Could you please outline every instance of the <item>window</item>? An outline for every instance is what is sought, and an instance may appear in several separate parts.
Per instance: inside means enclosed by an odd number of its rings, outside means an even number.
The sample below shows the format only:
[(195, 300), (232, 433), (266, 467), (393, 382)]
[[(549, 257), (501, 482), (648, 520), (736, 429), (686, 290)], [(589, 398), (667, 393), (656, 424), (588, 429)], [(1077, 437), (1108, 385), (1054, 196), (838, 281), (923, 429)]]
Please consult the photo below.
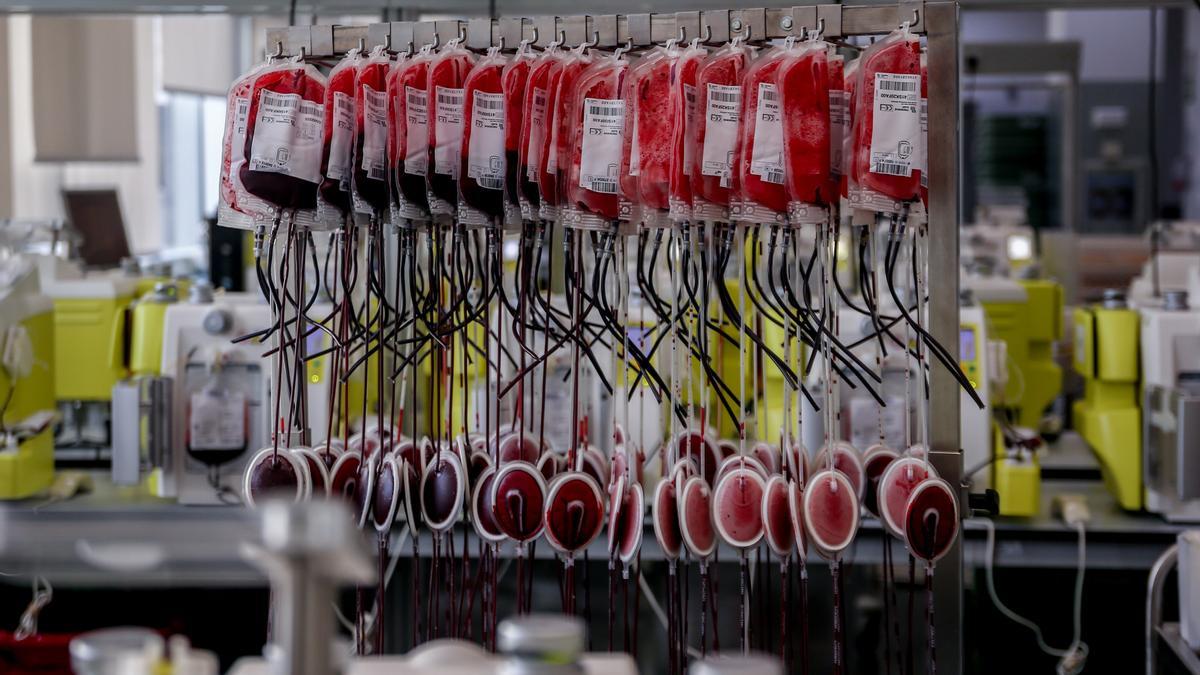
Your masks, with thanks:
[(218, 203), (220, 169), (226, 104), (224, 97), (182, 92), (166, 91), (159, 107), (160, 129), (160, 156), (163, 247), (182, 247), (203, 245), (206, 231), (205, 220), (215, 216)]

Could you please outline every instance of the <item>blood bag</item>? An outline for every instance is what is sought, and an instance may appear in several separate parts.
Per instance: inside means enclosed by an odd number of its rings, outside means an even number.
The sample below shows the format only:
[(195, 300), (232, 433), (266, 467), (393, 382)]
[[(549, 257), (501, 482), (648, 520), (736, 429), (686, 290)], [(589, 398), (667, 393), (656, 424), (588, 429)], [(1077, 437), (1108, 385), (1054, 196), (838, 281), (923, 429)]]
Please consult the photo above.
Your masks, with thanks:
[(877, 211), (897, 212), (901, 203), (918, 197), (919, 176), (916, 172), (920, 151), (920, 51), (918, 37), (901, 28), (870, 47), (863, 53), (858, 71), (859, 86), (856, 104), (854, 161), (858, 182), (858, 192), (851, 195), (851, 202), (856, 206)]
[(432, 55), (430, 46), (426, 45), (410, 59), (397, 76), (398, 101), (397, 110), (398, 123), (403, 125), (403, 134), (397, 136), (397, 214), (406, 219), (425, 219), (429, 217), (429, 206), (427, 184), (429, 127), (428, 74)]
[(388, 211), (389, 202), (387, 182), (387, 158), (386, 154), (388, 105), (386, 89), (391, 63), (386, 51), (380, 45), (358, 67), (355, 82), (356, 127), (354, 160), (352, 167), (354, 203), (356, 211), (378, 217)]
[(400, 176), (403, 169), (403, 151), (406, 141), (404, 117), (404, 91), (401, 79), (404, 71), (409, 64), (407, 54), (401, 52), (392, 64), (386, 79), (386, 92), (388, 104), (387, 133), (387, 179), (389, 196), (390, 218), (393, 223), (400, 223), (404, 218), (399, 212), (401, 200), (399, 185)]
[[(546, 86), (547, 95), (545, 113), (545, 123), (539, 139), (540, 150), (536, 159), (538, 191), (541, 203), (539, 216), (544, 219), (552, 219), (557, 217), (558, 196), (557, 183), (557, 154), (554, 142), (554, 117), (559, 89), (559, 85), (567, 60), (572, 54), (569, 52), (552, 62), (547, 75)], [(531, 135), (531, 144), (536, 139)]]
[(201, 390), (192, 393), (187, 402), (187, 427), (186, 446), (189, 454), (203, 463), (212, 466), (227, 463), (243, 453), (248, 445), (248, 424), (249, 406), (244, 393), (219, 388), (214, 380)]
[(672, 127), (672, 148), (668, 169), (669, 211), (670, 217), (675, 220), (690, 220), (692, 216), (691, 166), (694, 156), (697, 121), (697, 74), (701, 63), (707, 55), (707, 51), (699, 46), (699, 40), (694, 40), (688, 48), (684, 49), (675, 63), (671, 86), (671, 103), (674, 120)]
[(849, 123), (847, 96), (844, 87), (844, 73), (845, 63), (844, 58), (831, 49), (827, 55), (830, 138), (830, 173), (836, 189), (840, 190), (841, 177), (844, 171), (844, 160), (843, 143), (848, 133)]
[(519, 198), (524, 219), (538, 218), (541, 202), (541, 195), (539, 187), (539, 171), (544, 145), (549, 93), (552, 89), (550, 77), (562, 55), (552, 46), (539, 56), (530, 69), (523, 95), (521, 126), (518, 142), (518, 162)]
[(619, 218), (623, 221), (631, 222), (640, 226), (644, 222), (639, 196), (638, 198), (636, 123), (637, 116), (636, 99), (637, 84), (646, 71), (646, 59), (641, 59), (628, 68), (622, 86), (621, 97), (625, 103), (625, 121), (622, 142), (621, 164), (618, 179), (620, 209)]
[(927, 54), (921, 53), (921, 80), (920, 119), (920, 158), (917, 168), (919, 175), (919, 189), (920, 197), (925, 207), (928, 209), (928, 79)]
[(335, 66), (329, 75), (325, 98), (324, 142), (322, 168), (322, 180), (318, 192), (318, 217), (324, 221), (332, 220), (340, 224), (351, 211), (351, 190), (352, 176), (350, 168), (353, 160), (356, 123), (355, 81), (358, 67), (363, 59), (357, 49), (350, 51), (344, 59)]
[(260, 220), (266, 217), (269, 207), (259, 199), (253, 197), (243, 190), (239, 171), (245, 162), (245, 142), (251, 98), (254, 82), (258, 75), (268, 65), (260, 64), (234, 82), (228, 92), (222, 151), (222, 162), (220, 178), (220, 201), (218, 213), (218, 225), (242, 229), (253, 229)]
[(583, 73), (592, 64), (592, 57), (581, 47), (572, 50), (564, 57), (562, 71), (557, 84), (557, 91), (552, 108), (551, 134), (547, 167), (553, 169), (557, 202), (560, 206), (569, 204), (570, 192), (568, 183), (570, 170), (571, 155), (576, 133), (580, 132), (580, 124), (572, 115), (578, 93), (579, 81)]
[(847, 199), (852, 188), (856, 189), (858, 183), (855, 163), (853, 159), (853, 149), (856, 143), (855, 137), (856, 127), (855, 123), (858, 80), (857, 73), (860, 60), (856, 58), (844, 64), (843, 69), (843, 100), (846, 107), (846, 119), (843, 128), (842, 151), (842, 172), (840, 186), (840, 194), (843, 199)]
[(504, 206), (506, 111), (501, 79), (507, 60), (494, 47), (470, 72), (464, 82), (464, 101), (465, 111), (461, 155), (461, 165), (458, 176), (460, 194), (459, 219), (469, 225), (485, 225), (504, 217)]
[(459, 171), (463, 129), (464, 95), (463, 85), (476, 58), (456, 40), (452, 40), (431, 61), (429, 67), (427, 93), (429, 109), (428, 140), (429, 162), (427, 174), (430, 210), (433, 215), (454, 215), (458, 194), (457, 182)]
[(252, 89), (245, 143), (246, 163), (241, 166), (239, 174), (244, 190), (280, 210), (315, 209), (318, 185), (321, 181), (321, 163), (323, 151), (326, 80), (314, 66), (292, 60), (268, 67), (256, 78)]
[(751, 49), (737, 38), (706, 58), (697, 72), (697, 118), (695, 158), (692, 168), (693, 216), (702, 220), (722, 220), (728, 218), (730, 199), (731, 176), (737, 149), (743, 91), (742, 80), (751, 56)]
[(679, 56), (679, 49), (673, 44), (656, 48), (644, 58), (647, 62), (646, 69), (637, 85), (635, 106), (637, 113), (635, 137), (639, 200), (646, 212), (657, 210), (666, 213), (669, 207), (669, 177), (674, 118), (670, 98), (671, 76), (675, 62)]
[(731, 206), (732, 218), (749, 223), (782, 223), (785, 219), (788, 199), (784, 185), (783, 132), (776, 75), (788, 51), (785, 47), (776, 47), (764, 53), (749, 66), (743, 81), (743, 100), (736, 169), (738, 193)]
[(521, 220), (520, 194), (522, 186), (520, 150), (522, 145), (526, 88), (532, 70), (538, 56), (530, 50), (528, 42), (522, 42), (513, 57), (506, 63), (501, 76), (501, 88), (504, 98), (504, 118), (505, 122), (504, 143), (504, 201), (506, 222), (516, 224)]
[(587, 69), (580, 77), (571, 120), (582, 129), (575, 137), (572, 147), (568, 190), (574, 209), (580, 214), (577, 224), (585, 227), (606, 228), (619, 217), (619, 175), (622, 155), (626, 113), (624, 100), (621, 96), (623, 82), (629, 64), (621, 53), (609, 58), (602, 58)]
[(822, 45), (806, 43), (788, 51), (778, 69), (776, 80), (782, 115), (784, 181), (789, 204), (789, 219), (794, 224), (821, 224), (828, 220), (828, 206), (834, 198), (830, 167), (831, 123), (830, 119), (828, 62), (825, 49)]

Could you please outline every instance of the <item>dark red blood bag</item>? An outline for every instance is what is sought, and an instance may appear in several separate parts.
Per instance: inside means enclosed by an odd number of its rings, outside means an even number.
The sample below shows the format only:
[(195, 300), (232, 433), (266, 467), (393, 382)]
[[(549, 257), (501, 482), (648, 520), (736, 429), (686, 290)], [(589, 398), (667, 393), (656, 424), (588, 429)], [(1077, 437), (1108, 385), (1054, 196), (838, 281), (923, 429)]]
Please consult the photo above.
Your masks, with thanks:
[(387, 136), (387, 180), (389, 189), (391, 218), (393, 223), (397, 223), (405, 217), (399, 213), (400, 205), (399, 180), (403, 167), (403, 150), (406, 140), (404, 93), (401, 77), (409, 62), (406, 53), (400, 53), (389, 71), (386, 82), (388, 105)]
[(459, 206), (459, 219), (473, 225), (484, 225), (504, 217), (505, 144), (506, 130), (506, 104), (501, 82), (506, 60), (494, 47), (470, 72), (464, 82), (464, 103), (465, 109), (459, 178), (460, 201)]
[(431, 212), (435, 215), (454, 215), (458, 199), (457, 181), (461, 160), (464, 102), (463, 84), (475, 61), (474, 56), (453, 39), (432, 60), (429, 67), (427, 89), (430, 112), (428, 130), (429, 165), (427, 173)]
[(927, 210), (928, 206), (928, 92), (927, 54), (921, 53), (921, 88), (920, 111), (921, 151), (919, 167), (919, 191), (922, 202)]
[(751, 56), (751, 49), (736, 39), (719, 49), (704, 60), (697, 73), (697, 110), (696, 151), (693, 156), (692, 181), (694, 217), (703, 220), (723, 220), (728, 218), (730, 199), (731, 178), (736, 153), (743, 93), (742, 80)]
[(553, 167), (556, 202), (559, 206), (569, 204), (570, 195), (568, 181), (570, 171), (571, 153), (574, 143), (575, 135), (579, 130), (579, 123), (572, 115), (578, 92), (579, 79), (592, 62), (592, 57), (580, 46), (569, 52), (564, 59), (562, 71), (557, 84), (552, 110), (551, 135), (547, 168)]
[(824, 46), (810, 43), (789, 50), (778, 69), (776, 80), (782, 115), (784, 180), (789, 204), (789, 215), (793, 223), (823, 224), (828, 216), (826, 208), (835, 198), (830, 168), (830, 127), (828, 62)]
[(846, 123), (842, 146), (842, 172), (840, 189), (842, 198), (848, 198), (850, 189), (857, 189), (857, 175), (853, 155), (853, 150), (856, 143), (855, 135), (857, 128), (855, 123), (858, 80), (857, 71), (860, 62), (857, 58), (843, 65), (843, 94), (848, 117)]
[(859, 190), (857, 195), (851, 194), (851, 202), (856, 206), (877, 211), (897, 212), (901, 203), (918, 198), (919, 176), (916, 172), (920, 151), (920, 50), (918, 37), (901, 28), (870, 47), (862, 55), (858, 75), (860, 84), (856, 103), (854, 160)]
[(785, 47), (776, 47), (764, 53), (749, 66), (744, 79), (741, 124), (736, 171), (739, 190), (736, 201), (732, 206), (733, 218), (742, 222), (755, 223), (784, 222), (786, 215), (788, 198), (784, 183), (782, 115), (777, 87), (775, 83), (778, 70), (789, 50)]
[(540, 201), (541, 199), (540, 218), (551, 219), (557, 217), (558, 196), (556, 176), (557, 172), (557, 154), (554, 142), (554, 113), (559, 92), (558, 86), (567, 61), (572, 55), (568, 52), (553, 62), (547, 76), (547, 94), (544, 127), (540, 135), (540, 150), (537, 159), (537, 179)]
[(849, 122), (847, 103), (847, 95), (844, 89), (844, 58), (831, 49), (827, 55), (828, 69), (828, 87), (830, 127), (830, 165), (831, 177), (840, 191), (841, 176), (844, 172), (844, 161), (843, 144), (848, 132)]
[(341, 222), (351, 211), (351, 165), (353, 161), (356, 124), (355, 82), (358, 68), (362, 61), (361, 54), (355, 48), (330, 72), (325, 98), (324, 144), (322, 166), (322, 180), (318, 193), (318, 214), (323, 221)]
[(353, 182), (355, 210), (378, 217), (388, 211), (389, 203), (387, 180), (387, 78), (391, 68), (391, 62), (386, 51), (379, 45), (358, 67), (355, 83), (356, 126)]
[(325, 79), (315, 67), (296, 61), (288, 61), (264, 70), (256, 79), (252, 89), (245, 144), (246, 163), (239, 170), (240, 181), (247, 192), (282, 210), (315, 209), (318, 185), (321, 181), (321, 162), (323, 150)]
[(613, 57), (600, 59), (581, 74), (570, 119), (572, 126), (579, 129), (572, 139), (568, 192), (573, 208), (579, 213), (579, 226), (598, 228), (608, 227), (619, 215), (619, 181), (625, 124), (625, 102), (621, 95), (623, 81), (628, 68), (628, 61), (618, 53)]
[(697, 107), (697, 74), (701, 63), (707, 54), (707, 50), (699, 47), (699, 41), (695, 39), (688, 48), (684, 49), (675, 64), (671, 85), (671, 103), (674, 121), (672, 132), (672, 151), (670, 155), (668, 171), (669, 215), (674, 220), (690, 220), (692, 216), (692, 192), (690, 167), (694, 159)]
[(674, 119), (670, 93), (672, 72), (680, 51), (672, 44), (666, 47), (658, 47), (644, 58), (648, 61), (652, 59), (638, 82), (635, 105), (637, 117), (636, 124), (637, 168), (639, 197), (647, 218), (653, 210), (666, 213), (669, 208), (669, 177)]
[(625, 103), (625, 120), (622, 147), (621, 167), (618, 178), (620, 198), (620, 219), (640, 225), (643, 221), (637, 182), (637, 118), (636, 97), (637, 83), (646, 71), (646, 59), (640, 59), (628, 69), (622, 85), (621, 97)]
[(523, 219), (539, 218), (541, 199), (539, 180), (546, 134), (547, 107), (552, 87), (551, 75), (561, 61), (561, 55), (555, 47), (550, 47), (540, 55), (530, 69), (523, 96), (521, 129), (518, 141), (519, 181), (519, 195)]
[(512, 59), (508, 61), (503, 70), (501, 78), (501, 89), (504, 96), (505, 113), (504, 153), (505, 161), (504, 184), (505, 206), (505, 221), (516, 225), (521, 219), (520, 196), (522, 181), (520, 150), (523, 136), (524, 113), (526, 88), (530, 74), (537, 59), (537, 55), (529, 49), (529, 43), (523, 41)]
[(402, 142), (398, 136), (397, 184), (398, 212), (401, 217), (409, 219), (425, 219), (429, 217), (427, 182), (429, 129), (428, 74), (432, 58), (431, 47), (426, 45), (408, 62), (397, 76), (397, 89), (400, 97), (397, 106), (397, 116), (403, 127)]
[(245, 142), (251, 95), (255, 79), (267, 65), (260, 64), (234, 82), (228, 93), (222, 150), (222, 161), (220, 177), (220, 202), (218, 212), (218, 225), (240, 229), (253, 229), (259, 221), (265, 218), (269, 209), (266, 204), (246, 193), (242, 187), (239, 170), (246, 160)]

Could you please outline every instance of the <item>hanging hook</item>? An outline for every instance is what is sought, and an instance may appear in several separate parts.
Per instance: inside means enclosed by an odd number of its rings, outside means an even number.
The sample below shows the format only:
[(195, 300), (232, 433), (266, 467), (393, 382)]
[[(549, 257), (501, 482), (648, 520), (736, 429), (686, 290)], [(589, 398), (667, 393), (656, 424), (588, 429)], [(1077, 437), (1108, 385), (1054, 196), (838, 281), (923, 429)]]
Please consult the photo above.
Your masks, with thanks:
[(390, 29), (388, 33), (384, 34), (383, 46), (384, 52), (391, 52), (392, 44), (391, 31), (390, 33)]
[(532, 25), (533, 35), (532, 39), (523, 39), (520, 41), (519, 48), (523, 47), (528, 48), (529, 46), (538, 42), (540, 37), (538, 27), (537, 25)]
[(627, 38), (626, 44), (617, 47), (613, 53), (613, 59), (619, 59), (623, 55), (629, 52), (633, 49), (633, 43), (632, 38)]
[(920, 22), (920, 11), (918, 8), (914, 8), (912, 12), (912, 17), (911, 21), (906, 21), (901, 24), (901, 28), (906, 29), (916, 25)]
[(678, 36), (677, 43), (682, 43), (686, 41), (686, 27), (682, 25), (678, 26)]
[(365, 53), (366, 51), (365, 47), (366, 43), (365, 38), (358, 38), (358, 44), (357, 48), (360, 53)]
[(731, 39), (731, 43), (748, 42), (751, 37), (751, 27), (749, 23), (745, 23), (743, 26), (742, 34), (736, 35)]
[(579, 45), (580, 48), (587, 49), (596, 47), (599, 43), (599, 35), (598, 31), (592, 31), (592, 40), (588, 41), (586, 40)]
[(707, 43), (711, 42), (712, 38), (712, 28), (711, 24), (706, 23), (704, 27), (704, 36), (701, 42), (703, 43)]
[(276, 41), (276, 50), (273, 58), (282, 58), (284, 55), (284, 46), (282, 41)]
[(814, 31), (810, 31), (810, 37), (815, 40), (823, 36), (823, 34), (825, 27), (825, 21), (823, 17), (818, 17), (816, 29)]
[(565, 30), (559, 30), (556, 38), (551, 41), (547, 46), (547, 48), (556, 48), (560, 47), (565, 44)]

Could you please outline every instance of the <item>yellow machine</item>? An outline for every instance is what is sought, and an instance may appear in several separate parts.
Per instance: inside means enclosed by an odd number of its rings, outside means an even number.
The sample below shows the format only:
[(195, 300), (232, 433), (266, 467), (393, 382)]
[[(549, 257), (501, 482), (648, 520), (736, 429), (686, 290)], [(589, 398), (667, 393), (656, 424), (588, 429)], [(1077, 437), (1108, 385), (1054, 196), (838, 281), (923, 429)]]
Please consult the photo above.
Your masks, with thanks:
[(37, 276), (27, 262), (16, 257), (0, 262), (0, 331), (0, 393), (0, 465), (0, 499), (16, 499), (28, 497), (48, 487), (54, 475), (53, 411), (55, 407), (54, 380), (54, 326), (51, 300), (40, 293)]
[(1085, 397), (1074, 404), (1073, 413), (1076, 427), (1098, 457), (1106, 485), (1123, 509), (1136, 510), (1143, 507), (1141, 410), (1139, 404), (1139, 313), (1125, 305), (1124, 298), (1119, 293), (1109, 292), (1103, 305), (1077, 308), (1074, 313), (1074, 367), (1085, 379)]

